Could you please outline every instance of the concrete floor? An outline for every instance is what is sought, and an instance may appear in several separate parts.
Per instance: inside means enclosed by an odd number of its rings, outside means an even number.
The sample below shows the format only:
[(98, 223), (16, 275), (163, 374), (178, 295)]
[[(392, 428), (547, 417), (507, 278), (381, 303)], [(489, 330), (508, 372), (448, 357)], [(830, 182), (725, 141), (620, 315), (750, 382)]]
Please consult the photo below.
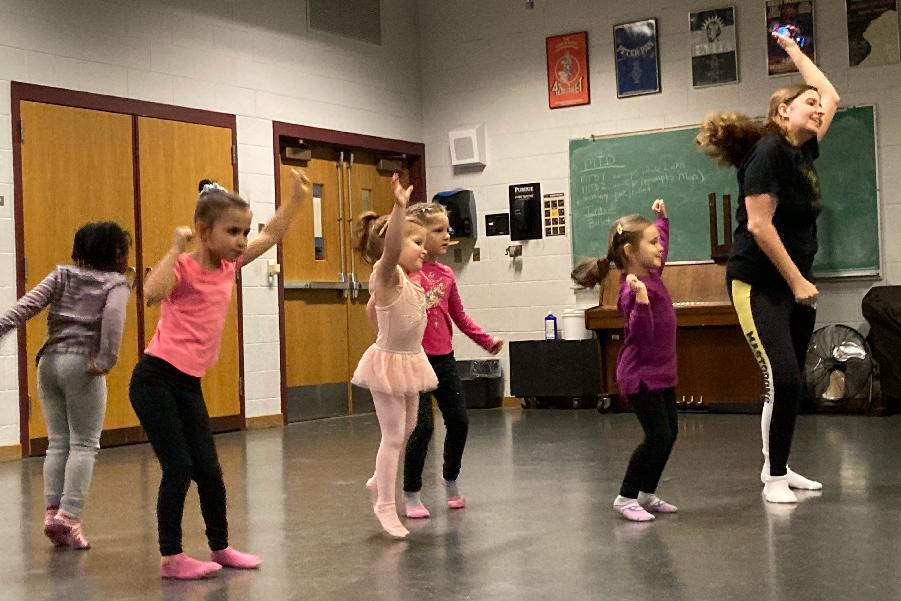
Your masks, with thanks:
[[(178, 583), (159, 580), (154, 511), (159, 470), (148, 445), (102, 450), (84, 524), (94, 548), (84, 552), (54, 550), (41, 533), (41, 459), (0, 464), (0, 504), (8, 513), (0, 528), (0, 599), (21, 600), (344, 600), (662, 600), (901, 600), (901, 485), (899, 417), (804, 416), (799, 419), (792, 466), (824, 483), (823, 493), (805, 493), (797, 506), (769, 506), (760, 498), (759, 418), (751, 415), (681, 414), (680, 436), (659, 493), (681, 507), (681, 512), (646, 525), (626, 522), (610, 508), (629, 454), (641, 436), (637, 421), (629, 414), (599, 416), (594, 411), (490, 410), (471, 412), (471, 432), (460, 483), (470, 502), (466, 511), (448, 513), (441, 502), (439, 453), (430, 453), (423, 493), (434, 518), (410, 524), (411, 540), (395, 543), (380, 534), (362, 484), (371, 471), (378, 437), (374, 416), (327, 420), (217, 437), (228, 488), (233, 545), (262, 555), (265, 565), (257, 572), (226, 572), (203, 582)], [(185, 515), (185, 549), (199, 558), (207, 556), (196, 495), (192, 487)]]

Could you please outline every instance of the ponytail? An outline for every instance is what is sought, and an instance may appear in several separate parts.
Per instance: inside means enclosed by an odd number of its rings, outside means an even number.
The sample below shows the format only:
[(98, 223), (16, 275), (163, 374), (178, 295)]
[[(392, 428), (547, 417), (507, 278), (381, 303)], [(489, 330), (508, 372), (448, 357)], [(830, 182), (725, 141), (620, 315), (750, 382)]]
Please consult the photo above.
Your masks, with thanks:
[(571, 279), (583, 288), (592, 288), (602, 283), (610, 271), (611, 260), (608, 256), (600, 259), (589, 259), (580, 263), (571, 271)]
[(376, 212), (369, 211), (360, 215), (356, 220), (354, 236), (355, 240), (354, 248), (359, 251), (362, 259), (367, 263), (371, 265), (375, 263), (381, 256), (384, 244), (384, 238), (378, 233), (387, 221), (388, 215), (380, 216)]

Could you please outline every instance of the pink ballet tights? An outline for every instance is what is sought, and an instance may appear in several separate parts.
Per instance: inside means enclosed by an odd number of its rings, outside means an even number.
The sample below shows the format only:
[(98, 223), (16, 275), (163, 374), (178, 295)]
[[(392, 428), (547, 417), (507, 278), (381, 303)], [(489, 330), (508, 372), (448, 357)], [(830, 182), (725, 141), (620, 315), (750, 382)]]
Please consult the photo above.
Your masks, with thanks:
[(409, 533), (400, 521), (397, 513), (395, 496), (396, 478), (401, 453), (416, 424), (419, 394), (394, 395), (372, 390), (372, 395), (381, 433), (381, 440), (376, 457), (374, 478), (366, 486), (372, 491), (371, 484), (375, 484), (376, 498), (374, 512), (382, 527), (388, 534), (397, 539), (404, 539)]

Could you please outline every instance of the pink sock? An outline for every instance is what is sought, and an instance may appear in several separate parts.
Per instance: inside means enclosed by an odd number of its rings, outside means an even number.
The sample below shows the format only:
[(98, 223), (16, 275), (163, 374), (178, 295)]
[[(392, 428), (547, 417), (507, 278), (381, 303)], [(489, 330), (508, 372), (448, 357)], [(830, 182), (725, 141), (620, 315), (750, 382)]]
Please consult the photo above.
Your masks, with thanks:
[(211, 556), (211, 560), (225, 567), (240, 569), (255, 569), (259, 567), (262, 559), (258, 556), (241, 552), (230, 546), (221, 550), (212, 552)]
[(163, 561), (160, 566), (160, 574), (162, 578), (181, 579), (198, 579), (203, 578), (223, 568), (219, 563), (210, 562), (206, 562), (194, 559), (183, 553), (170, 556)]

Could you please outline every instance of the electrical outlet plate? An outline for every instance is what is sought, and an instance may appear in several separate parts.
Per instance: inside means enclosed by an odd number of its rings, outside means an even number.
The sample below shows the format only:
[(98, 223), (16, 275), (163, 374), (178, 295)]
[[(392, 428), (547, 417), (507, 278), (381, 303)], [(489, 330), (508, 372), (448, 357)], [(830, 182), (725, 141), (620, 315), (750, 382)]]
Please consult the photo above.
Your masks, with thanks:
[(480, 248), (476, 247), (473, 249), (472, 260), (475, 261), (480, 261)]

